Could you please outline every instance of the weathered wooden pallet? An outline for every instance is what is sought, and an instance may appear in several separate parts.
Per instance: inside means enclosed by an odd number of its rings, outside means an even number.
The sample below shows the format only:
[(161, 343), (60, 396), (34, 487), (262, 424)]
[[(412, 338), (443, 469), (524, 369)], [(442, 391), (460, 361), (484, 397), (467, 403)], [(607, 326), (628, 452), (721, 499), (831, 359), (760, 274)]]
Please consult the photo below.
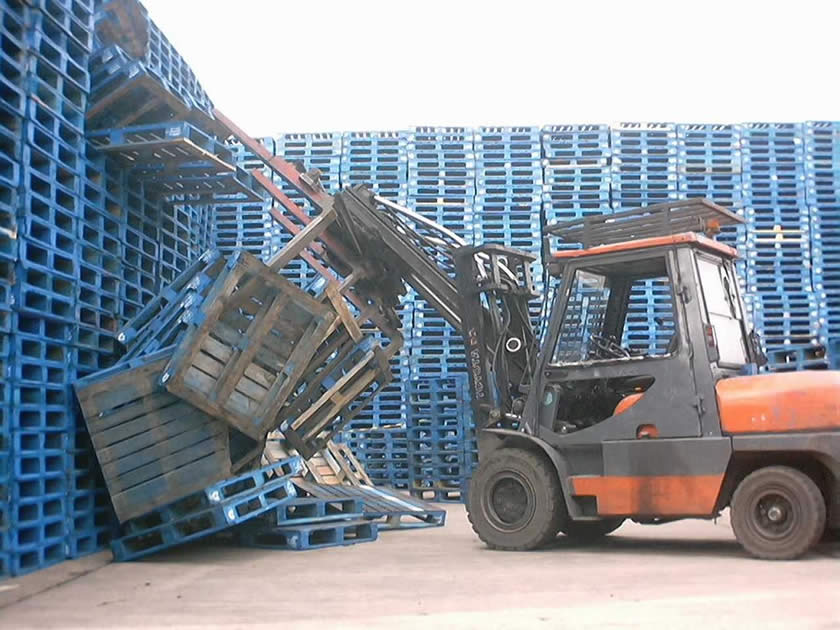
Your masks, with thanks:
[(231, 257), (188, 326), (160, 380), (169, 392), (178, 395), (213, 416), (231, 424), (250, 437), (259, 440), (278, 424), (278, 411), (293, 392), (316, 350), (327, 335), (335, 318), (332, 307), (313, 298), (246, 252), (238, 252)]
[(330, 438), (361, 411), (390, 381), (392, 377), (388, 361), (393, 351), (393, 344), (384, 350), (377, 341), (366, 335), (359, 343), (353, 340), (345, 330), (338, 330), (335, 339), (323, 346), (300, 379), (298, 389), (299, 393), (280, 411), (281, 431), (292, 447), (306, 459), (325, 447)]
[[(329, 440), (324, 448), (314, 454), (311, 458), (304, 460), (301, 478), (320, 484), (333, 485), (344, 484), (356, 486), (364, 484), (372, 485), (372, 481), (361, 464), (347, 445), (339, 444)], [(279, 431), (274, 431), (267, 437), (264, 458), (265, 463), (271, 463), (297, 454), (294, 448), (289, 445)]]
[(358, 486), (316, 484), (298, 479), (293, 479), (299, 497), (294, 501), (302, 501), (304, 496), (314, 497), (324, 500), (362, 500), (364, 518), (376, 521), (379, 525), (380, 530), (438, 527), (445, 524), (446, 511), (426, 502), (386, 488), (362, 485)]
[(230, 476), (235, 466), (231, 461), (228, 426), (165, 390), (159, 384), (160, 377), (171, 357), (171, 349), (123, 363), (76, 382), (75, 389), (117, 516), (121, 522), (146, 513)]

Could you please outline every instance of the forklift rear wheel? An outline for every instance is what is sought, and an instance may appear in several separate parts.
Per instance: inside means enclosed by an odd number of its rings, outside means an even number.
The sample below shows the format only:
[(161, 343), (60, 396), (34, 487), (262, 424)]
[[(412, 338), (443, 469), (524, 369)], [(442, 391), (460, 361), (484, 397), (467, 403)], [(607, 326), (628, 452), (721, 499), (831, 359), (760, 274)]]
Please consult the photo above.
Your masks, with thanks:
[(468, 503), (468, 516), (475, 532), (490, 548), (502, 550), (521, 551), (540, 547), (555, 537), (566, 514), (560, 483), (553, 466), (545, 457), (529, 451), (513, 448), (501, 448), (491, 453), (482, 461), (472, 477)]
[(731, 508), (731, 521), (736, 538), (746, 551), (758, 558), (776, 560), (791, 560), (803, 555), (819, 540), (825, 530), (826, 520), (826, 505), (820, 489), (811, 478), (797, 469), (781, 466), (771, 466), (757, 470), (746, 477), (738, 486), (733, 496)]
[(617, 530), (624, 522), (625, 518), (615, 518), (611, 519), (604, 519), (596, 521), (575, 521), (569, 520), (561, 526), (560, 531), (567, 537), (576, 542), (584, 543), (593, 542)]

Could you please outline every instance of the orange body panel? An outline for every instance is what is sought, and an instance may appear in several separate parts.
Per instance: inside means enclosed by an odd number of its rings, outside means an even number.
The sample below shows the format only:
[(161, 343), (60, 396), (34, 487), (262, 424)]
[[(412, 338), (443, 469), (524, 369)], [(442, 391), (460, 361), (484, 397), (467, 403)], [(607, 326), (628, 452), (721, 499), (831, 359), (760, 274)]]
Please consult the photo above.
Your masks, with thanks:
[(840, 430), (840, 371), (805, 371), (736, 377), (717, 382), (716, 389), (722, 432), (730, 434), (809, 431), (822, 430)]
[(738, 258), (738, 252), (733, 248), (709, 238), (695, 233), (682, 233), (677, 235), (646, 238), (605, 245), (598, 246), (580, 250), (566, 250), (553, 253), (553, 257), (559, 259), (577, 258), (586, 256), (649, 248), (660, 246), (688, 243), (695, 243), (704, 248), (724, 255), (730, 258)]
[(723, 480), (723, 474), (692, 476), (644, 476), (634, 477), (614, 476), (594, 477), (584, 476), (572, 478), (574, 494), (578, 496), (596, 496), (598, 514), (602, 516), (629, 516), (633, 515), (650, 516), (705, 516), (713, 514)]
[(619, 401), (614, 410), (613, 415), (617, 415), (625, 411), (630, 408), (638, 402), (643, 397), (644, 393), (633, 393), (628, 395), (627, 395)]

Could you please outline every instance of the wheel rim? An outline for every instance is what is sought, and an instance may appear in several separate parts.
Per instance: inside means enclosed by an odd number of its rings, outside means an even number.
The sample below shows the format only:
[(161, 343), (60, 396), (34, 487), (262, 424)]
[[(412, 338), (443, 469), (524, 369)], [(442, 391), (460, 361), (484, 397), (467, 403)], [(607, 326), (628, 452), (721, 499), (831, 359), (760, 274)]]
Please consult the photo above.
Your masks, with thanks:
[(527, 478), (514, 471), (503, 471), (493, 476), (487, 486), (487, 490), (482, 498), (482, 506), (485, 516), (492, 526), (498, 530), (508, 533), (519, 531), (528, 525), (532, 519), (536, 508), (536, 496), (533, 486)]
[(797, 502), (791, 495), (780, 488), (766, 490), (755, 497), (752, 507), (752, 520), (755, 531), (764, 539), (770, 541), (782, 540), (793, 534), (800, 522), (800, 516)]

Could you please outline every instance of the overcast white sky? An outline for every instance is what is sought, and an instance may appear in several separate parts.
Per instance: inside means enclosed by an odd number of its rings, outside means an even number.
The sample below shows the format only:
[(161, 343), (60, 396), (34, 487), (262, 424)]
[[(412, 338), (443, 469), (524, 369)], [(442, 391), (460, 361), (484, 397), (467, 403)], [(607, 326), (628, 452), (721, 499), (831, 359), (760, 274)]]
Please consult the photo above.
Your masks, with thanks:
[(217, 107), (255, 136), (297, 131), (399, 129), (415, 125), (532, 125), (584, 122), (647, 121), (696, 122), (791, 121), (840, 118), (840, 37), (840, 2), (704, 0), (666, 2), (635, 0), (616, 2), (579, 0), (571, 2), (420, 0), (415, 2), (363, 0), (330, 1), (237, 0), (144, 0), (150, 14), (197, 73)]

